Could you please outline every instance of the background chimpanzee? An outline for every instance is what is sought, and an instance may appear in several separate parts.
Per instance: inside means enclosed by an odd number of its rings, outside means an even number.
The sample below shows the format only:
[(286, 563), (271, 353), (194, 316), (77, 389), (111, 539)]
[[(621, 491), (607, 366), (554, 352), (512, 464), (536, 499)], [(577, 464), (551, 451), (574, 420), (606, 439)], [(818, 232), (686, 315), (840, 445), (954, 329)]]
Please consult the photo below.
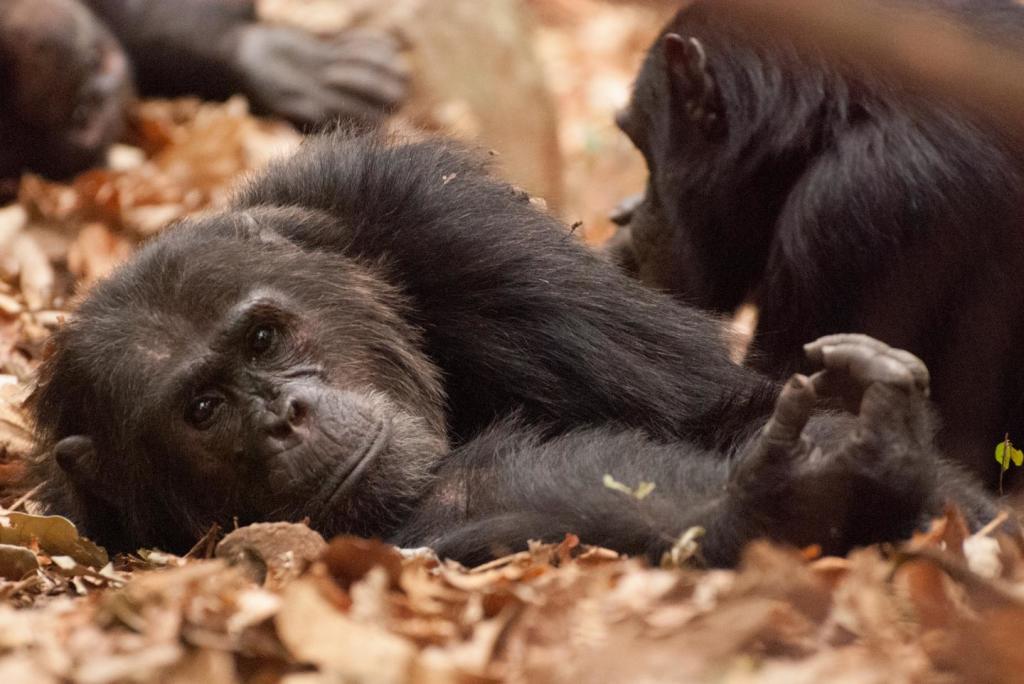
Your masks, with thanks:
[(237, 92), (247, 95), (255, 112), (278, 114), (302, 126), (340, 118), (373, 121), (404, 98), (406, 84), (395, 41), (383, 34), (353, 31), (328, 41), (292, 28), (258, 24), (252, 0), (6, 0), (0, 4), (0, 177), (13, 176), (25, 168), (60, 177), (94, 164), (123, 131), (126, 103), (136, 86), (141, 95), (168, 96), (190, 94), (221, 100)]
[[(325, 535), (348, 531), (411, 545), (432, 544), (443, 554), (470, 561), (535, 538), (557, 538), (569, 531), (624, 551), (658, 554), (693, 524), (707, 527), (703, 553), (711, 563), (733, 563), (743, 542), (760, 535), (833, 550), (905, 534), (947, 498), (957, 498), (974, 521), (991, 515), (991, 502), (955, 469), (937, 460), (931, 442), (926, 369), (915, 357), (863, 336), (826, 337), (807, 348), (817, 375), (794, 377), (784, 390), (729, 360), (715, 320), (642, 287), (577, 243), (563, 226), (484, 172), (478, 159), (442, 142), (392, 145), (367, 137), (310, 139), (293, 159), (278, 164), (243, 190), (229, 211), (187, 221), (145, 246), (134, 260), (94, 288), (56, 338), (32, 402), (40, 444), (34, 475), (46, 482), (38, 496), (49, 510), (69, 515), (101, 542), (119, 550), (142, 544), (184, 549), (213, 522), (304, 518)], [(601, 486), (605, 472), (626, 483), (654, 482), (655, 492), (639, 503)], [(852, 414), (813, 414), (816, 396), (847, 398)]]
[[(1024, 335), (1024, 280), (1013, 275), (1024, 269), (1024, 179), (1019, 158), (994, 130), (943, 101), (909, 91), (872, 67), (853, 60), (831, 60), (777, 32), (761, 32), (726, 15), (712, 2), (696, 2), (674, 17), (649, 53), (619, 124), (644, 154), (651, 174), (645, 197), (613, 248), (620, 261), (648, 283), (704, 308), (727, 313), (749, 298), (760, 312), (749, 364), (780, 379), (804, 365), (802, 344), (821, 335), (843, 331), (863, 332), (921, 356), (932, 372), (932, 389), (943, 423), (939, 441), (944, 450), (992, 481), (999, 473), (991, 453), (1006, 431), (1019, 441), (1024, 437), (1024, 369), (1019, 348)], [(1024, 39), (1024, 8), (1009, 0), (943, 1), (897, 3), (946, 13), (984, 38)]]

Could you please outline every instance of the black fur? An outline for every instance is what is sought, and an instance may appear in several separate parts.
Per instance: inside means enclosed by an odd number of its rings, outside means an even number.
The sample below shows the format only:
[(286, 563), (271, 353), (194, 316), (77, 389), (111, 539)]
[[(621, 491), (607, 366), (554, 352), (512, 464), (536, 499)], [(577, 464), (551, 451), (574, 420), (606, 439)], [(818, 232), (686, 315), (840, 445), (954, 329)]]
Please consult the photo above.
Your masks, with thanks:
[[(886, 429), (849, 415), (820, 414), (804, 432), (814, 452), (778, 456), (760, 432), (780, 393), (776, 385), (729, 361), (718, 322), (633, 282), (576, 242), (565, 228), (486, 174), (479, 159), (447, 143), (386, 144), (374, 136), (309, 139), (297, 155), (276, 165), (244, 188), (228, 212), (194, 218), (148, 244), (132, 262), (95, 288), (57, 338), (32, 404), (41, 442), (34, 475), (45, 482), (40, 496), (50, 509), (72, 516), (91, 535), (118, 549), (148, 544), (182, 548), (214, 520), (299, 519), (308, 515), (323, 534), (351, 531), (409, 545), (434, 544), (445, 554), (471, 562), (534, 538), (557, 539), (568, 531), (627, 552), (660, 555), (690, 525), (705, 526), (704, 556), (714, 564), (734, 562), (744, 542), (761, 534), (798, 544), (821, 542), (828, 550), (905, 535), (950, 496), (959, 499), (977, 521), (992, 513), (991, 502), (932, 454), (929, 411), (917, 395), (874, 393), (892, 404)], [(281, 349), (264, 361), (237, 351), (242, 342), (220, 330), (254, 299), (267, 301), (280, 322)], [(202, 430), (184, 427), (175, 386), (214, 387), (242, 428)], [(353, 490), (324, 497), (323, 487), (366, 443), (375, 434), (368, 468)], [(634, 487), (640, 480), (655, 482), (655, 491), (641, 503), (601, 485), (605, 473)], [(293, 426), (263, 436), (264, 420), (284, 415)], [(301, 409), (280, 414), (280, 396)]]
[[(645, 154), (651, 173), (646, 199), (633, 216), (631, 240), (619, 240), (622, 257), (643, 280), (698, 306), (726, 314), (747, 298), (759, 307), (759, 319), (749, 364), (779, 379), (804, 366), (802, 344), (823, 334), (860, 331), (921, 356), (932, 372), (932, 390), (944, 424), (939, 441), (945, 451), (991, 481), (999, 475), (991, 452), (1006, 432), (1024, 440), (1024, 369), (1018, 354), (1024, 330), (1024, 280), (1013, 276), (1024, 268), (1024, 177), (1018, 153), (998, 133), (942, 99), (911, 92), (865, 64), (834, 62), (777, 34), (767, 35), (722, 18), (711, 0), (694, 2), (671, 21), (648, 54), (621, 125)], [(666, 55), (670, 33), (701, 42), (721, 107), (718, 136), (709, 136), (686, 114), (688, 96)], [(940, 11), (985, 38), (1020, 44), (1024, 36), (1024, 8), (1009, 0), (906, 0), (892, 4)]]

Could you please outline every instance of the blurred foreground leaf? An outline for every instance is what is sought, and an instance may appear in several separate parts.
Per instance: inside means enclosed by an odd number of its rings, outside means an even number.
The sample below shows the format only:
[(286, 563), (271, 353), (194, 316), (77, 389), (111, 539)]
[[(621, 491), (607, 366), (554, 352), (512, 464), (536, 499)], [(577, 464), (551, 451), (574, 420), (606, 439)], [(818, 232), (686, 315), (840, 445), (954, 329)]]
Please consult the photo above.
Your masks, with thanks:
[(52, 556), (62, 555), (69, 556), (79, 563), (95, 568), (101, 568), (107, 564), (109, 559), (106, 551), (80, 535), (72, 522), (62, 516), (41, 516), (11, 512), (0, 516), (0, 543), (26, 547), (35, 542), (43, 551)]
[(0, 544), (0, 577), (14, 581), (20, 580), (30, 572), (38, 569), (39, 564), (35, 555), (30, 549), (20, 546), (5, 544)]

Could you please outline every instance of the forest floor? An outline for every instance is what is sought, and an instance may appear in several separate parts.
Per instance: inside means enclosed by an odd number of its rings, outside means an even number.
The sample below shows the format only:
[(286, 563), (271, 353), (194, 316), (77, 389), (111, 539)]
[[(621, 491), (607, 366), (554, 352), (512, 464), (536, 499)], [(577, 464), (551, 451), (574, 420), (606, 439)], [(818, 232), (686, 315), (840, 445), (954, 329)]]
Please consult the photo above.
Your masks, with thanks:
[[(857, 550), (845, 558), (821, 557), (814, 548), (795, 550), (754, 543), (737, 570), (699, 570), (699, 548), (659, 568), (566, 538), (471, 569), (440, 561), (424, 550), (409, 552), (350, 537), (326, 541), (300, 524), (259, 525), (234, 531), (218, 546), (216, 529), (184, 558), (149, 549), (111, 559), (61, 519), (32, 517), (32, 500), (14, 487), (33, 442), (22, 406), (51, 331), (61, 324), (77, 297), (171, 219), (222, 203), (236, 178), (299, 144), (299, 135), (284, 123), (251, 117), (243, 100), (220, 104), (150, 101), (135, 108), (131, 135), (110, 155), (110, 165), (60, 184), (25, 175), (15, 203), (0, 209), (0, 491), (5, 492), (0, 510), (0, 682), (238, 681), (373, 682), (605, 681), (610, 682), (1003, 682), (1024, 681), (1024, 549), (989, 529), (970, 535), (953, 509), (907, 544)], [(620, 197), (643, 188), (644, 163), (610, 122), (661, 19), (644, 9), (582, 0), (534, 1), (540, 22), (535, 41), (558, 112), (564, 193), (559, 212), (569, 222), (581, 220), (587, 241), (601, 241), (611, 230), (604, 216)]]

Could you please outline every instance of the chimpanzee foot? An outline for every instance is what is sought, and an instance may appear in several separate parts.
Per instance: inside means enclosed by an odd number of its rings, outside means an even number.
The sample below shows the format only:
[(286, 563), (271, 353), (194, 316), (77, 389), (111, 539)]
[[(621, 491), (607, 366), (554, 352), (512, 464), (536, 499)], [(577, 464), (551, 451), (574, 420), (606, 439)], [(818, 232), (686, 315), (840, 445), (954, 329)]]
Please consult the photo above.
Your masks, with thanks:
[[(810, 376), (793, 375), (783, 388), (770, 418), (733, 472), (733, 494), (745, 501), (748, 514), (761, 518), (765, 532), (789, 542), (804, 544), (817, 543), (829, 550), (843, 550), (855, 544), (894, 538), (908, 533), (935, 504), (935, 464), (929, 460), (933, 455), (931, 414), (927, 399), (929, 375), (926, 367), (916, 356), (863, 335), (846, 334), (826, 336), (804, 347), (811, 362), (822, 369)], [(815, 419), (812, 412), (824, 400), (837, 401), (852, 414), (849, 421)]]

